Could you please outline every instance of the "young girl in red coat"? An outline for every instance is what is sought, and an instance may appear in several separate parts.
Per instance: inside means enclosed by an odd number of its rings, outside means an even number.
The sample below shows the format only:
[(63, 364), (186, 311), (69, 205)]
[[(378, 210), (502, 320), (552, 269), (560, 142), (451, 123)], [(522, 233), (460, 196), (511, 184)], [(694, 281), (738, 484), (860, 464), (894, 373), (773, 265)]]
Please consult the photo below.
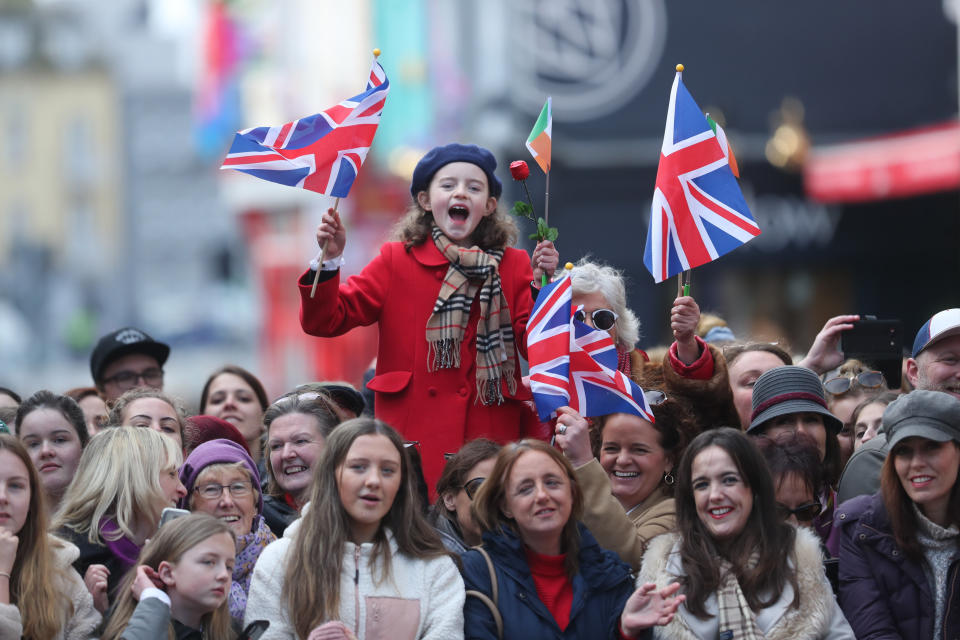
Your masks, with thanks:
[(307, 334), (325, 337), (340, 335), (357, 326), (379, 323), (379, 343), (376, 375), (368, 385), (376, 394), (376, 416), (397, 428), (408, 441), (419, 441), (427, 484), (433, 487), (442, 470), (445, 452), (457, 452), (464, 442), (483, 436), (503, 443), (520, 438), (536, 421), (526, 401), (531, 396), (521, 383), (518, 356), (526, 356), (525, 326), (534, 301), (530, 284), (555, 268), (560, 258), (551, 243), (540, 243), (534, 253), (535, 273), (526, 252), (509, 247), (517, 240), (516, 225), (496, 204), (503, 187), (495, 174), (496, 160), (489, 151), (475, 145), (448, 144), (429, 151), (416, 166), (410, 187), (415, 204), (395, 229), (395, 241), (384, 243), (379, 254), (358, 274), (341, 283), (339, 270), (347, 234), (335, 209), (325, 213), (316, 235), (327, 257), (320, 269), (320, 282), (314, 298), (310, 298), (313, 268), (300, 277), (301, 325)]

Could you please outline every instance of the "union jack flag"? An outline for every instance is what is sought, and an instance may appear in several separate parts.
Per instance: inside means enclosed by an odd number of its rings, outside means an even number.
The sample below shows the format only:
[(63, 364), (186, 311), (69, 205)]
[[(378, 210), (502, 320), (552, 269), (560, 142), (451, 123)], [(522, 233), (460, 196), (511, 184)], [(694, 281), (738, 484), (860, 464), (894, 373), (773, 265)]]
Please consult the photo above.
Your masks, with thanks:
[(681, 73), (677, 72), (672, 88), (654, 194), (643, 262), (657, 283), (676, 274), (711, 261), (742, 245), (761, 233), (751, 214), (729, 165), (728, 158), (707, 120), (682, 82)]
[(323, 112), (279, 126), (250, 128), (237, 133), (221, 169), (235, 169), (268, 181), (338, 197), (347, 196), (373, 141), (389, 89), (389, 82), (381, 65), (374, 59), (365, 91)]
[(652, 422), (654, 418), (641, 388), (622, 372), (617, 370), (617, 356), (615, 344), (607, 332), (593, 329), (587, 325), (573, 319), (571, 283), (568, 275), (542, 288), (527, 325), (527, 342), (531, 388), (540, 418), (544, 422), (562, 406), (569, 406), (585, 417), (598, 416), (613, 413), (632, 413)]

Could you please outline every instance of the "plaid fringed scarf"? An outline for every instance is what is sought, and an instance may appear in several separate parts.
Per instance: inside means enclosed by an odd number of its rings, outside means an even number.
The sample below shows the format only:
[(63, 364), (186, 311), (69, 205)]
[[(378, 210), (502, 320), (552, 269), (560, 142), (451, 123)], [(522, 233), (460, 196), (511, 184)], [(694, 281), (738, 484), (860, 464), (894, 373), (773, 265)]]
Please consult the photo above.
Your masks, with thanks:
[(503, 255), (503, 250), (484, 251), (477, 247), (463, 248), (451, 242), (436, 225), (432, 227), (432, 235), (436, 246), (450, 264), (426, 327), (426, 338), (428, 345), (428, 368), (432, 371), (444, 368), (458, 368), (460, 364), (460, 347), (469, 318), (471, 305), (479, 290), (480, 312), (476, 341), (476, 377), (478, 396), (484, 405), (503, 404), (501, 382), (505, 380), (511, 393), (515, 392), (515, 374), (514, 339), (509, 309), (503, 293), (498, 268)]
[(741, 589), (731, 564), (724, 560), (720, 565), (721, 580), (718, 590), (717, 597), (719, 613), (719, 640), (764, 640), (765, 636), (757, 627), (755, 615), (749, 606)]

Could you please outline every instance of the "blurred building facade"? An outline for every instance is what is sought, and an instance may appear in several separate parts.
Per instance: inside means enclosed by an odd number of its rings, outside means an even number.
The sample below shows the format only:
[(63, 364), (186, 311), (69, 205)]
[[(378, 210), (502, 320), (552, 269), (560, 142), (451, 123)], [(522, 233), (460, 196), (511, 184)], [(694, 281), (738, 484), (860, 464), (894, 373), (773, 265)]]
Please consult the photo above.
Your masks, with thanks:
[[(860, 6), (819, 0), (796, 4), (748, 2), (717, 12), (712, 3), (657, 0), (470, 0), (362, 0), (346, 3), (291, 0), (111, 0), (108, 10), (97, 0), (8, 0), (0, 7), (0, 381), (28, 391), (43, 385), (60, 389), (84, 382), (91, 340), (122, 324), (135, 324), (175, 346), (166, 378), (190, 403), (208, 371), (230, 360), (258, 371), (273, 394), (312, 377), (345, 377), (355, 382), (375, 348), (375, 331), (360, 331), (338, 342), (308, 338), (299, 330), (294, 280), (317, 250), (312, 231), (332, 199), (217, 170), (232, 128), (213, 134), (214, 148), (201, 152), (195, 144), (197, 98), (209, 81), (235, 81), (228, 106), (237, 128), (282, 123), (324, 109), (361, 90), (375, 45), (393, 85), (373, 150), (350, 196), (339, 204), (351, 234), (345, 273), (361, 270), (410, 201), (406, 189), (413, 166), (427, 148), (454, 140), (494, 148), (501, 166), (529, 157), (523, 143), (547, 95), (552, 95), (554, 112), (550, 223), (560, 228), (559, 248), (564, 261), (590, 254), (627, 272), (631, 305), (642, 319), (644, 347), (668, 340), (673, 283), (655, 286), (641, 262), (674, 64), (686, 64), (685, 82), (700, 106), (724, 125), (740, 162), (743, 191), (764, 233), (747, 246), (693, 272), (693, 292), (703, 308), (725, 316), (739, 335), (785, 336), (804, 349), (828, 316), (850, 311), (902, 318), (908, 335), (935, 310), (957, 305), (954, 283), (960, 275), (960, 192), (948, 186), (925, 193), (853, 202), (814, 199), (804, 184), (804, 165), (821, 147), (957, 120), (957, 30), (941, 0), (915, 2), (905, 22), (900, 1), (872, 1), (868, 29)], [(504, 206), (521, 197), (516, 185), (505, 180)], [(534, 169), (530, 191), (543, 194), (543, 176)]]

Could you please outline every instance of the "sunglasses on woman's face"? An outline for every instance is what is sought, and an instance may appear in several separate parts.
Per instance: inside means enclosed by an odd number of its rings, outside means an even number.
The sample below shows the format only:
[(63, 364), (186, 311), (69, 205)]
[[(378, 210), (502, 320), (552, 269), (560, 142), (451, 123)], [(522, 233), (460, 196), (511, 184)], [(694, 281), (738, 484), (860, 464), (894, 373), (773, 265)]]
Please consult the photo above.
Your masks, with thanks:
[(876, 388), (886, 383), (882, 373), (878, 371), (864, 371), (854, 376), (840, 376), (829, 379), (823, 383), (824, 390), (834, 395), (839, 395), (844, 393), (851, 389), (855, 380), (861, 387), (868, 388)]
[[(616, 313), (609, 309), (597, 309), (589, 313), (593, 326), (597, 329), (607, 331), (613, 328), (618, 317)], [(585, 322), (587, 315), (581, 307), (574, 312), (574, 319), (580, 322)]]
[(464, 490), (467, 494), (469, 499), (472, 501), (475, 495), (479, 488), (482, 484), (486, 478), (480, 477), (475, 477), (468, 481), (464, 485)]
[(780, 517), (784, 520), (788, 519), (791, 515), (796, 516), (797, 520), (801, 522), (809, 522), (819, 515), (822, 508), (819, 502), (816, 501), (804, 504), (792, 509), (778, 502), (776, 506)]

